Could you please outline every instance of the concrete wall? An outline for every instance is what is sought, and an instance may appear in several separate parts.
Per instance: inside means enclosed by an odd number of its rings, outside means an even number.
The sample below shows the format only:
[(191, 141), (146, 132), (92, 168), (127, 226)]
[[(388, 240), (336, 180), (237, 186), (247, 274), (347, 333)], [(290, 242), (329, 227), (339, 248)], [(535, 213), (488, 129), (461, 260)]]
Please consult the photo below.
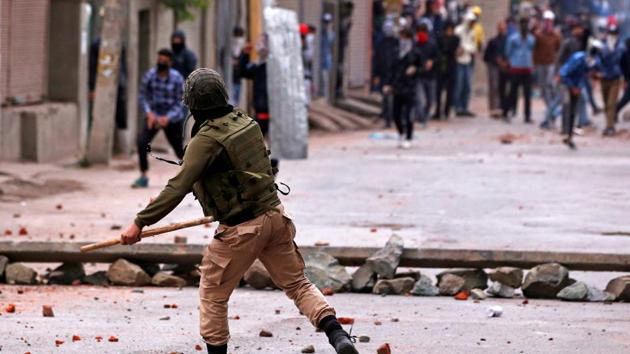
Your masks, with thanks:
[(79, 146), (79, 117), (76, 104), (70, 103), (48, 103), (36, 105), (13, 107), (3, 109), (0, 125), (0, 135), (2, 159), (16, 161), (21, 160), (39, 162), (51, 162), (72, 157), (77, 157)]

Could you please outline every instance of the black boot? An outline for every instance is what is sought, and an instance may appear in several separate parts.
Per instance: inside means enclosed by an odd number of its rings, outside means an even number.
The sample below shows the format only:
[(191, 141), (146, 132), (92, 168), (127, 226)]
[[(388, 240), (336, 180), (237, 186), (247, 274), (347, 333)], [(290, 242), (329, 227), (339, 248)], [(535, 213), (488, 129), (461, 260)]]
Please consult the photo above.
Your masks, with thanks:
[(227, 354), (227, 344), (226, 344), (219, 346), (215, 346), (208, 344), (207, 345), (208, 354)]
[(320, 323), (320, 327), (326, 334), (329, 339), (329, 343), (333, 346), (337, 354), (359, 354), (354, 345), (348, 333), (344, 330), (338, 322), (336, 317), (331, 315), (324, 318)]

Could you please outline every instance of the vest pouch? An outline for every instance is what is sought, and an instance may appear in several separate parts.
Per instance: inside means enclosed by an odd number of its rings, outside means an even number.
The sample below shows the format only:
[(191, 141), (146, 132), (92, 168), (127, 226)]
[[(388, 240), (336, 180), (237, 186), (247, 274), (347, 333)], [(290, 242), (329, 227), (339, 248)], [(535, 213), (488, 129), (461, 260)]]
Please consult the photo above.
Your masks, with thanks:
[(231, 171), (232, 178), (238, 182), (241, 201), (258, 201), (268, 193), (275, 193), (274, 177), (264, 174), (255, 173), (244, 171)]

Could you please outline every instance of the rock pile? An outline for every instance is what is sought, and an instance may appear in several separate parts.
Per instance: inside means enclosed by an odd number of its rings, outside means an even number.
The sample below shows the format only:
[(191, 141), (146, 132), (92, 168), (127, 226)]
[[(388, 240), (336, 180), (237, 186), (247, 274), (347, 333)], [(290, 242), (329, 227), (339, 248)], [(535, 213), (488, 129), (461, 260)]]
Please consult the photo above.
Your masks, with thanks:
[[(483, 269), (448, 269), (437, 274), (435, 283), (428, 275), (415, 271), (397, 272), (405, 244), (400, 236), (393, 235), (383, 248), (372, 254), (351, 276), (337, 259), (322, 251), (304, 253), (305, 276), (326, 295), (347, 291), (384, 295), (451, 296), (464, 300), (470, 297), (477, 302), (487, 297), (512, 298), (520, 292), (527, 298), (555, 299), (593, 302), (630, 301), (630, 275), (621, 276), (611, 280), (604, 291), (569, 277), (569, 269), (557, 263), (542, 264), (534, 267), (525, 274), (521, 268), (499, 267), (486, 273)], [(11, 263), (7, 257), (0, 255), (0, 280), (9, 284), (30, 285), (41, 283), (74, 285), (79, 284), (103, 285), (144, 286), (181, 287), (198, 285), (200, 278), (199, 268), (192, 265), (163, 265), (147, 263), (133, 263), (121, 258), (111, 264), (107, 271), (99, 271), (86, 275), (83, 265), (79, 263), (64, 263), (39, 278), (36, 271), (20, 263)], [(260, 261), (256, 260), (245, 274), (242, 283), (256, 289), (277, 289), (269, 273)]]

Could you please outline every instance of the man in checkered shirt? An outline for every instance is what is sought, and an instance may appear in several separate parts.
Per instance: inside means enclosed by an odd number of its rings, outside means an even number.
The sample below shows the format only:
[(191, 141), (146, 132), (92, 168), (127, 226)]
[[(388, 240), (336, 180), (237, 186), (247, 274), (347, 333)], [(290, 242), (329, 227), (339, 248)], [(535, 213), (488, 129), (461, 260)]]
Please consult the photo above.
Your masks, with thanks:
[(146, 72), (141, 83), (139, 97), (139, 104), (146, 117), (137, 141), (141, 176), (133, 183), (132, 188), (142, 188), (148, 186), (148, 178), (146, 174), (148, 167), (147, 155), (149, 145), (157, 133), (162, 129), (179, 160), (183, 158), (183, 126), (186, 110), (182, 103), (183, 87), (183, 77), (172, 67), (173, 53), (168, 49), (161, 49), (158, 53), (157, 65)]

